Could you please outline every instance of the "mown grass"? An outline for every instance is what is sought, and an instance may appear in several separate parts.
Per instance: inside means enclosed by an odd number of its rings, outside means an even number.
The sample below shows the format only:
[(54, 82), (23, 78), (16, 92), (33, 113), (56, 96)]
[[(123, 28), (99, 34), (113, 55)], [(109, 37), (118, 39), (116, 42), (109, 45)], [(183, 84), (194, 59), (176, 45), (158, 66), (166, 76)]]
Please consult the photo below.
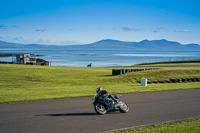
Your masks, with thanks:
[(183, 83), (157, 84), (151, 84), (146, 87), (142, 87), (138, 82), (141, 78), (146, 78), (150, 81), (163, 79), (161, 80), (180, 77), (200, 77), (200, 68), (165, 68), (154, 70), (145, 71), (128, 73), (123, 75), (112, 76), (112, 69), (114, 68), (108, 67), (102, 68), (94, 67), (90, 68), (84, 67), (64, 67), (42, 66), (17, 65), (11, 64), (0, 64), (0, 103), (18, 102), (25, 101), (46, 99), (61, 98), (75, 97), (84, 96), (90, 96), (95, 94), (96, 88), (100, 86), (107, 90), (111, 94), (117, 93), (121, 93), (142, 92), (153, 91), (174, 90), (179, 89), (200, 88), (200, 82), (187, 83)]
[(130, 73), (123, 75), (120, 76), (120, 80), (118, 81), (127, 82), (131, 82), (140, 81), (141, 77), (143, 78), (147, 78), (149, 82), (156, 81), (163, 81), (171, 79), (180, 78), (189, 78), (200, 77), (200, 69), (198, 68), (161, 68), (163, 69), (159, 69), (151, 71), (142, 71), (136, 74), (132, 73)]
[(148, 66), (200, 66), (200, 63), (165, 63), (161, 64), (163, 63), (157, 63), (159, 64), (155, 64), (141, 65), (135, 65), (138, 66), (145, 66), (143, 67)]
[(118, 131), (110, 132), (111, 133), (200, 133), (200, 118), (195, 118), (197, 119), (192, 119), (180, 121), (175, 122), (171, 123), (168, 122), (168, 123), (159, 124), (150, 126), (134, 128), (127, 129)]

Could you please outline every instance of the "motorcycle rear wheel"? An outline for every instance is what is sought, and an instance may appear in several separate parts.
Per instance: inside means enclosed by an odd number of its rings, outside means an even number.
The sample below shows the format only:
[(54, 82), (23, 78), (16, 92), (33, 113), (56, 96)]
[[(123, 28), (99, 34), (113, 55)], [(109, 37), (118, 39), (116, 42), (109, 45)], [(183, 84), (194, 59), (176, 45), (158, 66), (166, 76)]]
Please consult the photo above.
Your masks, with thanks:
[(98, 103), (94, 105), (94, 108), (97, 113), (101, 115), (103, 115), (107, 113), (107, 111), (104, 105), (103, 105), (99, 103)]
[(120, 108), (120, 112), (123, 113), (127, 113), (129, 111), (129, 107), (128, 106), (125, 102), (121, 101), (120, 100), (121, 106), (118, 108)]

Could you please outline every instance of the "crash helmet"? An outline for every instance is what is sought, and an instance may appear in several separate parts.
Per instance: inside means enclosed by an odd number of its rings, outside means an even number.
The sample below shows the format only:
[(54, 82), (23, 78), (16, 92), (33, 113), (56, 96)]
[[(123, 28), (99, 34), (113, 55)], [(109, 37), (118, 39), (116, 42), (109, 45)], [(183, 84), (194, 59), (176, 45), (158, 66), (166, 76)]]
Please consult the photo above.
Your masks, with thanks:
[(98, 93), (102, 91), (102, 87), (98, 87), (96, 90), (97, 94)]

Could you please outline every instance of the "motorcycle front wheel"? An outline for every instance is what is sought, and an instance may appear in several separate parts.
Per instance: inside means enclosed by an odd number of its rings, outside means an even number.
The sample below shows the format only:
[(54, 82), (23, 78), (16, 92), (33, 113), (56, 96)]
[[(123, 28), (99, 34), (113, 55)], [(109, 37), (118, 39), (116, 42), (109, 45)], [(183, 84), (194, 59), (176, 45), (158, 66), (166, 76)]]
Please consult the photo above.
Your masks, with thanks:
[(107, 111), (104, 105), (103, 105), (99, 103), (98, 103), (94, 105), (94, 108), (97, 113), (103, 115), (107, 113)]
[(129, 107), (128, 106), (125, 102), (121, 101), (120, 102), (121, 106), (118, 108), (120, 108), (120, 112), (123, 113), (127, 113), (129, 111)]

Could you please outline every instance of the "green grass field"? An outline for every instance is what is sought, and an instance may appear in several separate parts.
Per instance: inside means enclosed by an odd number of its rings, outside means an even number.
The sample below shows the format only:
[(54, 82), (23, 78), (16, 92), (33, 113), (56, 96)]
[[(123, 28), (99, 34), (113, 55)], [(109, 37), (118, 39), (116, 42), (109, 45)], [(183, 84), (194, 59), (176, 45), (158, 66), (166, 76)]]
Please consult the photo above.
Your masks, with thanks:
[(109, 132), (112, 133), (200, 133), (200, 118), (195, 118), (197, 119), (192, 119), (180, 121), (175, 122), (171, 123), (168, 122), (168, 123), (159, 124), (150, 126), (134, 128), (127, 129), (113, 132)]
[(142, 65), (135, 65), (138, 66), (145, 66), (143, 67), (148, 66), (176, 66), (187, 65), (192, 66), (190, 65), (196, 66), (200, 66), (200, 63), (165, 63), (163, 64), (156, 64)]
[(120, 69), (119, 67), (115, 68), (107, 67), (103, 68), (93, 67), (89, 68), (85, 67), (70, 67), (40, 66), (24, 65), (4, 64), (0, 64), (0, 103), (18, 102), (25, 101), (39, 100), (43, 99), (64, 98), (84, 96), (89, 96), (94, 95), (97, 87), (102, 87), (112, 94), (121, 93), (142, 92), (155, 91), (172, 90), (181, 89), (200, 88), (200, 82), (184, 83), (167, 83), (163, 84), (159, 83), (155, 84), (150, 84), (146, 87), (141, 86), (137, 81), (140, 81), (141, 78), (146, 78), (150, 81), (163, 80), (167, 80), (171, 78), (199, 77), (200, 77), (200, 67), (192, 68), (165, 68), (154, 70), (135, 72), (124, 74), (125, 75), (112, 76), (112, 69)]

